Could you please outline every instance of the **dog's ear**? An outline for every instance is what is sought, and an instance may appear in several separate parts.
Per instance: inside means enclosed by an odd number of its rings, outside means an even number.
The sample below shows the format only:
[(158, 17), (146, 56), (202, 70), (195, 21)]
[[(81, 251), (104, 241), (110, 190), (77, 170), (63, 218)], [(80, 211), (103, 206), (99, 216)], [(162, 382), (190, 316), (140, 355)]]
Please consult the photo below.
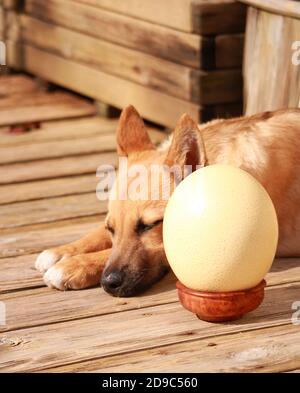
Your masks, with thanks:
[(184, 114), (179, 120), (176, 126), (170, 148), (169, 149), (166, 160), (166, 164), (170, 166), (174, 165), (178, 165), (183, 168), (185, 164), (192, 166), (192, 170), (194, 171), (197, 165), (201, 167), (205, 166), (206, 158), (204, 143), (199, 129), (197, 125), (192, 118), (188, 114)]
[(156, 149), (151, 141), (143, 121), (139, 114), (133, 106), (129, 106), (122, 110), (117, 131), (117, 150), (119, 155), (124, 156), (128, 156), (130, 153), (139, 151)]

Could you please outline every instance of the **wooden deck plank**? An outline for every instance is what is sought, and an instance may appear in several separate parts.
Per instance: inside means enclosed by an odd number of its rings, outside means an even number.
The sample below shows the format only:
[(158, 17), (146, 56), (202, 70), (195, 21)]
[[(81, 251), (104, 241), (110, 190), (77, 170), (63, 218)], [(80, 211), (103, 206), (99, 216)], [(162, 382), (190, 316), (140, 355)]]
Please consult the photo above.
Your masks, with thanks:
[[(85, 217), (60, 221), (53, 221), (48, 223), (31, 225), (23, 227), (13, 228), (2, 230), (0, 245), (0, 258), (13, 257), (29, 254), (38, 253), (44, 249), (54, 247), (76, 240), (90, 231), (96, 228), (98, 224), (104, 220), (104, 215), (96, 214), (93, 216)], [(22, 280), (22, 276), (20, 276), (20, 281)], [(16, 275), (20, 272), (16, 271)]]
[[(76, 318), (76, 305), (72, 299), (76, 299), (71, 296), (59, 291), (51, 290), (45, 286), (41, 273), (34, 268), (35, 261), (38, 254), (31, 254), (27, 255), (23, 255), (12, 258), (0, 258), (0, 294), (16, 291), (21, 298), (25, 293), (19, 290), (26, 289), (30, 289), (43, 287), (41, 290), (29, 292), (26, 291), (26, 296), (29, 295), (33, 298), (38, 297), (44, 298), (46, 303), (49, 301), (56, 304), (60, 300), (70, 301), (66, 306), (71, 316), (72, 314), (72, 319)], [(167, 291), (171, 284), (171, 281), (175, 282), (175, 278), (171, 279), (170, 274), (168, 277), (155, 286), (155, 288), (160, 288), (161, 292)], [(82, 299), (82, 302), (85, 302), (85, 291), (74, 291), (74, 296)], [(99, 304), (98, 300), (99, 296), (99, 291), (94, 293), (95, 300)], [(51, 311), (48, 320), (53, 319)], [(10, 318), (12, 322), (14, 315), (11, 314)], [(85, 312), (89, 313), (90, 309), (88, 307)], [(56, 238), (56, 242), (60, 242), (60, 238)], [(89, 303), (80, 303), (87, 306)], [(37, 299), (33, 301), (37, 304)], [(90, 290), (95, 292), (95, 289)], [(126, 302), (124, 299), (124, 306)], [(13, 299), (10, 296), (9, 299)]]
[[(117, 300), (110, 297), (100, 288), (82, 291), (75, 291), (63, 292), (46, 288), (35, 289), (21, 293), (19, 290), (23, 288), (33, 288), (44, 286), (41, 274), (34, 270), (34, 265), (36, 254), (19, 257), (14, 262), (13, 258), (0, 259), (0, 293), (15, 290), (19, 291), (17, 292), (0, 295), (0, 301), (4, 301), (9, 311), (7, 324), (3, 329), (10, 330), (39, 325), (58, 322), (123, 311), (129, 309), (139, 308), (147, 304), (147, 306), (177, 302), (178, 298), (175, 288), (176, 277), (171, 273), (168, 275), (152, 289), (141, 296), (134, 299), (135, 307), (132, 307), (132, 299), (121, 299), (121, 303), (114, 300)], [(293, 286), (286, 290), (293, 291), (299, 290), (299, 285), (300, 279), (296, 284), (293, 275), (296, 271), (299, 280), (300, 272), (300, 266), (286, 274), (285, 262), (276, 263), (282, 269), (276, 277), (276, 281), (277, 285), (281, 285), (282, 280), (287, 283), (287, 275), (292, 285), (294, 283), (295, 289)], [(40, 314), (41, 306), (47, 304), (47, 316)], [(149, 302), (149, 294), (156, 295), (152, 298), (153, 304)], [(277, 300), (272, 298), (265, 298), (269, 302)], [(280, 312), (277, 306), (275, 312), (276, 313)], [(124, 308), (119, 307), (122, 302)], [(287, 307), (285, 302), (282, 307)], [(64, 308), (63, 313), (60, 307)], [(267, 287), (269, 292), (271, 287)], [(288, 296), (291, 298), (292, 294)]]
[(61, 196), (81, 194), (84, 193), (96, 191), (96, 186), (99, 181), (95, 174), (90, 174), (92, 175), (76, 176), (66, 178), (62, 178), (20, 183), (16, 185), (14, 184), (2, 185), (0, 195), (0, 205), (33, 200), (49, 198)]
[[(175, 278), (171, 274), (152, 288), (147, 291), (143, 296), (127, 298), (117, 298), (110, 296), (104, 292), (99, 283), (99, 287), (82, 291), (63, 292), (46, 288), (40, 288), (0, 295), (0, 301), (5, 302), (7, 313), (7, 321), (6, 326), (0, 326), (0, 332), (2, 332), (52, 323), (103, 315), (154, 306), (178, 301), (175, 289)], [(27, 279), (27, 283), (33, 286), (43, 285), (40, 273), (40, 279), (34, 275)], [(34, 259), (30, 263), (32, 269)], [(13, 271), (11, 271), (13, 278)]]
[(20, 202), (12, 204), (0, 206), (0, 214), (1, 218), (0, 227), (1, 229), (8, 228), (14, 228), (28, 225), (36, 223), (42, 223), (80, 217), (106, 213), (107, 209), (107, 201), (101, 201), (97, 199), (95, 192), (91, 193), (51, 198), (51, 201), (45, 199), (26, 202)]
[[(218, 336), (231, 333), (265, 328), (266, 327), (286, 325), (290, 323), (292, 313), (291, 306), (299, 292), (300, 285), (291, 284), (280, 287), (271, 287), (267, 290), (265, 302), (258, 309), (244, 317), (241, 321), (225, 324), (212, 324), (199, 320), (178, 303), (174, 303), (129, 311), (124, 311), (121, 318), (118, 313), (92, 317), (85, 319), (23, 329), (6, 333), (1, 339), (3, 360), (0, 366), (0, 371), (35, 371), (67, 364), (81, 362), (94, 358), (130, 352), (136, 350), (159, 347), (173, 343), (186, 342), (197, 339)], [(55, 346), (53, 340), (55, 336)]]
[(9, 184), (27, 181), (56, 178), (75, 175), (90, 174), (95, 174), (99, 165), (112, 165), (116, 166), (118, 162), (117, 153), (96, 153), (98, 154), (83, 155), (75, 158), (73, 157), (60, 158), (49, 160), (41, 160), (33, 162), (29, 162), (25, 165), (21, 163), (0, 166), (0, 184)]
[(36, 160), (44, 160), (50, 158), (55, 158), (98, 153), (115, 151), (116, 147), (116, 139), (114, 135), (108, 135), (102, 135), (78, 138), (73, 140), (61, 140), (58, 144), (57, 141), (52, 141), (40, 143), (34, 143), (26, 145), (20, 145), (9, 147), (0, 147), (0, 164), (9, 164), (19, 162), (32, 162)]
[(26, 94), (35, 92), (41, 89), (38, 83), (33, 79), (25, 75), (19, 74), (15, 75), (4, 75), (0, 76), (0, 99), (9, 96), (17, 94)]
[[(237, 372), (278, 372), (287, 371), (300, 366), (300, 350), (299, 327), (291, 325), (267, 328), (246, 332), (237, 333), (219, 337), (206, 338), (190, 342), (165, 346), (158, 348), (119, 355), (91, 361), (50, 369), (46, 372), (104, 372), (108, 373), (123, 372), (162, 372)], [(298, 369), (291, 372), (299, 372)]]
[(267, 275), (267, 285), (270, 286), (288, 283), (296, 282), (300, 281), (300, 258), (280, 258), (275, 260), (271, 268), (271, 269)]
[[(38, 254), (31, 254), (29, 255), (19, 256), (12, 258), (4, 258), (0, 259), (0, 293), (4, 293), (8, 291), (39, 287), (42, 285), (42, 278), (41, 273), (34, 268), (34, 262)], [(23, 297), (23, 292), (20, 292), (22, 295)]]
[[(32, 254), (32, 252), (37, 252), (47, 248), (57, 246), (76, 239), (94, 229), (103, 219), (103, 217), (96, 216), (92, 218), (87, 218), (78, 220), (71, 220), (62, 227), (62, 223), (53, 223), (42, 226), (34, 230), (33, 229), (26, 231), (8, 235), (3, 238), (3, 244), (0, 243), (0, 293), (10, 291), (19, 290), (25, 288), (34, 288), (37, 286), (44, 286), (41, 274), (33, 269), (37, 254)], [(267, 276), (268, 286), (291, 283), (300, 281), (300, 268), (299, 259), (288, 258), (275, 261), (271, 270)], [(14, 244), (21, 247), (4, 248), (5, 244), (10, 246)], [(36, 243), (37, 232), (41, 234), (39, 241)], [(16, 255), (13, 257), (2, 257), (5, 255)], [(56, 235), (59, 229), (59, 236)]]
[[(106, 152), (111, 152), (116, 150), (116, 136), (112, 133), (107, 134), (93, 135), (88, 136), (84, 135), (81, 137), (69, 139), (61, 140), (57, 144), (57, 140), (45, 141), (36, 143), (32, 142), (31, 144), (0, 147), (0, 164), (9, 164), (18, 162), (33, 161), (43, 159), (82, 155)], [(157, 144), (163, 140), (166, 136), (161, 132), (152, 130), (151, 135), (153, 142)]]
[(13, 125), (31, 122), (38, 122), (46, 120), (73, 117), (81, 117), (96, 114), (96, 107), (87, 101), (65, 93), (59, 92), (54, 92), (50, 93), (44, 92), (39, 92), (32, 95), (15, 95), (5, 98), (0, 99), (0, 126), (7, 125)]
[(29, 144), (43, 142), (54, 141), (58, 141), (66, 139), (72, 139), (114, 133), (117, 126), (117, 120), (111, 119), (106, 119), (98, 117), (89, 117), (83, 118), (59, 121), (42, 122), (39, 129), (30, 131), (23, 134), (9, 134), (7, 127), (0, 128), (0, 147), (4, 147)]

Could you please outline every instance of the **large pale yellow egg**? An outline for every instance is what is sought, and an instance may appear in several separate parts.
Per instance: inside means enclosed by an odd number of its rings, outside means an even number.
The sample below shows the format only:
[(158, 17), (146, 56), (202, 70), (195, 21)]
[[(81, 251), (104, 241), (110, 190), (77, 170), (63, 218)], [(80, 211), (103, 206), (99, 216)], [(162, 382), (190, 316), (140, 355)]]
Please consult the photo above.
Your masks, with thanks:
[(262, 280), (272, 265), (278, 241), (278, 225), (275, 209), (267, 192), (257, 180), (245, 171), (229, 165), (212, 165), (196, 171), (187, 177), (178, 185), (169, 201), (165, 212), (163, 228), (164, 245), (168, 261), (175, 274), (182, 284), (192, 289), (213, 292), (242, 290), (254, 287)]

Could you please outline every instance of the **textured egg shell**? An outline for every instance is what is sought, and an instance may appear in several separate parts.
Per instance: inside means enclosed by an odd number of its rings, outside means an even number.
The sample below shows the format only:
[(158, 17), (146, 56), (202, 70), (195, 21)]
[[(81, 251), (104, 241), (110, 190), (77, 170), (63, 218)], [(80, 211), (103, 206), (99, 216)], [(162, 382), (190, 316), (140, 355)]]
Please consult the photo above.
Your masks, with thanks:
[(227, 165), (212, 165), (201, 169), (197, 170), (183, 180), (176, 188), (168, 203), (165, 213), (163, 227), (164, 246), (167, 258), (175, 274), (182, 284), (192, 289), (204, 291), (231, 291), (251, 288), (257, 285), (265, 276), (272, 264), (276, 250), (278, 238), (278, 226), (276, 214), (273, 204), (267, 192), (255, 178), (241, 169)]

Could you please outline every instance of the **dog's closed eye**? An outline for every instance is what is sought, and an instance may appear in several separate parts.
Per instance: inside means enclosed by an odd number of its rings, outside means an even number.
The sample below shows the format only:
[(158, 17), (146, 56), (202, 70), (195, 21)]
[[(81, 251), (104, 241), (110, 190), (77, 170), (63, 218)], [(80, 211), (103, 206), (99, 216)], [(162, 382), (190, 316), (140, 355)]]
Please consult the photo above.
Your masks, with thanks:
[(105, 226), (106, 230), (108, 230), (113, 236), (115, 232), (115, 229), (108, 223), (107, 222)]
[(163, 219), (161, 219), (157, 220), (152, 223), (146, 223), (144, 222), (140, 219), (137, 223), (136, 228), (136, 232), (139, 234), (141, 234), (150, 230), (157, 226), (163, 222)]

